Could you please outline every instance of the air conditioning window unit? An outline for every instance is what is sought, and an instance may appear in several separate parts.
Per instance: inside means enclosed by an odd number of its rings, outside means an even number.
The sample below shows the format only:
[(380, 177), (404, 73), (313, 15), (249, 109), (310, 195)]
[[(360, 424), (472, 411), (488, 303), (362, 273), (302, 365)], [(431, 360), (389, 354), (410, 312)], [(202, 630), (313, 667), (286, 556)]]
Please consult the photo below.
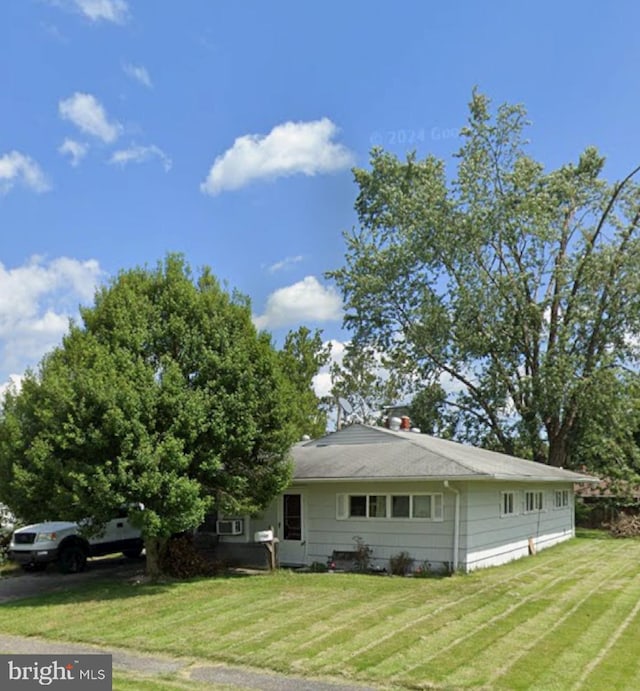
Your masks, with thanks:
[(244, 531), (243, 519), (229, 519), (225, 520), (218, 520), (216, 523), (216, 532), (220, 535), (241, 535)]

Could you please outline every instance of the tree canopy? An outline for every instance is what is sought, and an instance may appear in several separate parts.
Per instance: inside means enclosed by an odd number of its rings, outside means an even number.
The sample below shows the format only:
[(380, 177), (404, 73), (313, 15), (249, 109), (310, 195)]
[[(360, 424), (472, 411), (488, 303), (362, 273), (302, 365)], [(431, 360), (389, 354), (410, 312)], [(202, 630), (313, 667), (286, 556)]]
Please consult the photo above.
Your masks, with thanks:
[[(432, 155), (420, 160), (412, 153), (403, 160), (378, 148), (372, 151), (370, 169), (356, 169), (358, 228), (346, 234), (346, 265), (330, 273), (342, 291), (347, 311), (345, 325), (353, 329), (355, 343), (410, 360), (415, 385), (443, 388), (448, 418), (443, 423), (455, 437), (557, 465), (577, 465), (584, 457), (586, 439), (596, 440), (598, 427), (621, 440), (629, 437), (629, 410), (635, 406), (627, 396), (635, 387), (640, 340), (640, 189), (633, 179), (639, 167), (614, 185), (603, 178), (604, 158), (593, 148), (586, 149), (577, 160), (550, 171), (527, 154), (523, 135), (527, 116), (522, 106), (505, 104), (493, 112), (487, 97), (474, 91), (454, 171), (447, 171), (445, 163)], [(630, 463), (618, 443), (616, 459), (600, 447), (614, 465)]]
[(307, 327), (303, 326), (288, 333), (282, 348), (278, 353), (281, 367), (289, 389), (289, 421), (295, 428), (300, 440), (305, 434), (312, 438), (323, 436), (327, 429), (327, 410), (314, 391), (313, 380), (323, 366), (328, 362), (330, 355), (330, 348), (323, 343), (320, 331), (311, 332)]
[(289, 419), (290, 393), (269, 335), (255, 332), (247, 299), (224, 291), (206, 267), (196, 279), (180, 255), (170, 255), (153, 270), (137, 268), (123, 272), (96, 293), (94, 306), (81, 309), (81, 324), (72, 324), (61, 345), (44, 358), (37, 372), (27, 373), (20, 391), (6, 396), (0, 421), (0, 499), (26, 520), (93, 518), (97, 525), (111, 518), (121, 505), (140, 502), (146, 507), (134, 517), (143, 528), (149, 572), (158, 575), (158, 558), (171, 534), (198, 526), (212, 506), (229, 513), (250, 512), (263, 508), (290, 480), (289, 449), (297, 434)]

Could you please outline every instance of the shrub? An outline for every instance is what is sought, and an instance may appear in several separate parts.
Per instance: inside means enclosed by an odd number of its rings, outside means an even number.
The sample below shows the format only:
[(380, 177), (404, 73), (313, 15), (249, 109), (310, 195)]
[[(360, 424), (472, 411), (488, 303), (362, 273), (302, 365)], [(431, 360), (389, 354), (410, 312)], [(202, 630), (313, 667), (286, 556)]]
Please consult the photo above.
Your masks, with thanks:
[(434, 571), (429, 561), (425, 561), (413, 571), (412, 574), (414, 578), (430, 578), (438, 574)]
[(640, 516), (631, 515), (621, 512), (616, 519), (613, 520), (609, 523), (604, 525), (614, 537), (635, 537), (640, 536)]
[(6, 563), (8, 559), (8, 552), (12, 531), (4, 528), (0, 530), (0, 565)]
[(310, 572), (319, 573), (324, 573), (329, 570), (329, 566), (324, 563), (315, 561), (310, 565), (309, 570)]
[(174, 578), (183, 579), (199, 576), (208, 576), (215, 575), (221, 571), (221, 566), (206, 559), (196, 548), (191, 534), (181, 534), (170, 539), (165, 553), (163, 554), (161, 566), (163, 573)]
[(365, 572), (369, 570), (373, 550), (364, 541), (362, 537), (358, 536), (354, 536), (353, 539), (356, 543), (355, 556), (355, 570), (359, 572)]
[(391, 557), (389, 561), (389, 567), (392, 575), (404, 576), (409, 572), (414, 561), (406, 551), (401, 551), (401, 552)]

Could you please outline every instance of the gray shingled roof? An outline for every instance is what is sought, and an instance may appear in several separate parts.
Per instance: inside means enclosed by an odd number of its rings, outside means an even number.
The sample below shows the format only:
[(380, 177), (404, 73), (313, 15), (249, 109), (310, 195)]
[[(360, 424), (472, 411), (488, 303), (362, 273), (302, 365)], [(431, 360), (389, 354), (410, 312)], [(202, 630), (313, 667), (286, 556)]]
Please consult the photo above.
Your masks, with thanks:
[(534, 481), (539, 482), (591, 482), (597, 479), (578, 473), (507, 455), (408, 431), (395, 432), (388, 429), (355, 424), (316, 440), (296, 445), (292, 451), (294, 462), (294, 481), (383, 480), (433, 479)]

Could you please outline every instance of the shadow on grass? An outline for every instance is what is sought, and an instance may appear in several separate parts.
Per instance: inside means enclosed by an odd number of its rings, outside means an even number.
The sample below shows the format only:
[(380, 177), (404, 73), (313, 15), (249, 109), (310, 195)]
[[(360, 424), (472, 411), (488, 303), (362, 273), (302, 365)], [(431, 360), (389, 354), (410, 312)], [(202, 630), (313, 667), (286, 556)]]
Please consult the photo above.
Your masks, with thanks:
[(154, 582), (147, 580), (143, 572), (120, 574), (105, 571), (87, 582), (69, 582), (68, 577), (59, 576), (49, 584), (44, 578), (38, 585), (43, 588), (52, 588), (47, 592), (30, 595), (20, 595), (18, 599), (2, 602), (3, 610), (72, 604), (78, 604), (92, 602), (120, 600), (165, 594), (185, 584), (212, 583), (233, 579), (255, 577), (255, 574), (244, 572), (240, 570), (231, 569), (212, 576), (201, 576), (183, 579), (173, 578), (160, 579)]
[(614, 539), (608, 530), (600, 529), (576, 528), (576, 538), (583, 539), (605, 540), (609, 540)]

